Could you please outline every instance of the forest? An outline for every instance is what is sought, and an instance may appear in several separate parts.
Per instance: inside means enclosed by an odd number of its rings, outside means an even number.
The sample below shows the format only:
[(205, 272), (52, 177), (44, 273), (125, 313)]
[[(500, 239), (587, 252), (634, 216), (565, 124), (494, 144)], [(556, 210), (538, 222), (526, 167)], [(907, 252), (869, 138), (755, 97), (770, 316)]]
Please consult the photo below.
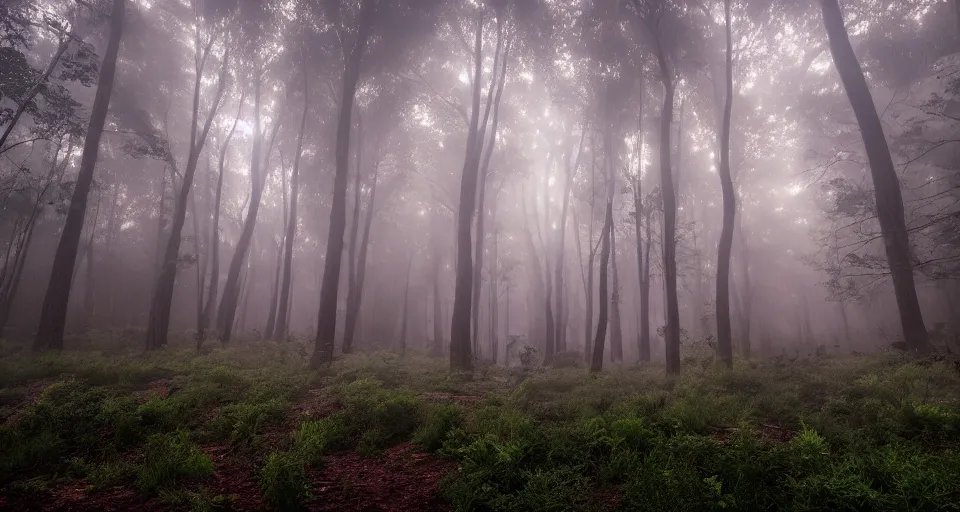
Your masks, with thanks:
[(779, 510), (960, 511), (960, 0), (0, 0), (0, 509), (44, 510), (589, 511)]

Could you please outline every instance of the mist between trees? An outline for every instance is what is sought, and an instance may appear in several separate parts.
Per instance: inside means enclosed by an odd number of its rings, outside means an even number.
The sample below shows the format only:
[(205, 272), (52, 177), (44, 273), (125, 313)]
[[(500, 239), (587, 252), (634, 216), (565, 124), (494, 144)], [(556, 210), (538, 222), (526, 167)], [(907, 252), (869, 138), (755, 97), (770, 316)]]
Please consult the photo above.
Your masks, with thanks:
[(452, 369), (584, 359), (595, 372), (612, 363), (664, 362), (668, 373), (680, 373), (682, 358), (715, 355), (719, 361), (786, 354), (868, 352), (893, 345), (905, 351), (956, 351), (960, 266), (960, 138), (960, 15), (956, 1), (616, 0), (385, 0), (272, 2), (265, 0), (9, 0), (0, 5), (0, 327), (3, 337), (42, 351), (84, 346), (84, 333), (123, 329), (136, 346), (155, 351), (177, 339), (202, 348), (266, 340), (303, 344), (314, 368), (346, 353), (379, 349), (447, 356)]

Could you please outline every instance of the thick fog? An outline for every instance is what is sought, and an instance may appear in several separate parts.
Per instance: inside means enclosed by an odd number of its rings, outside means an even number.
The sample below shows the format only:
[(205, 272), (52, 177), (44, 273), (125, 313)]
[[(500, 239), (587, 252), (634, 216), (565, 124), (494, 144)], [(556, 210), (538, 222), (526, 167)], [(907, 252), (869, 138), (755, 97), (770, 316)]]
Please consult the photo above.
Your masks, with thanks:
[[(824, 352), (868, 352), (892, 346), (921, 349), (958, 324), (960, 293), (960, 144), (960, 12), (956, 1), (847, 0), (840, 3), (842, 19), (832, 18), (838, 2), (631, 0), (5, 0), (0, 7), (0, 327), (3, 337), (38, 349), (83, 346), (88, 332), (134, 331), (147, 350), (174, 344), (211, 346), (268, 340), (302, 342), (316, 365), (346, 351), (381, 349), (447, 355), (456, 369), (482, 361), (503, 364), (527, 344), (548, 364), (558, 356), (617, 363), (677, 361), (693, 353), (717, 350), (721, 358)], [(718, 308), (718, 282), (729, 300)]]

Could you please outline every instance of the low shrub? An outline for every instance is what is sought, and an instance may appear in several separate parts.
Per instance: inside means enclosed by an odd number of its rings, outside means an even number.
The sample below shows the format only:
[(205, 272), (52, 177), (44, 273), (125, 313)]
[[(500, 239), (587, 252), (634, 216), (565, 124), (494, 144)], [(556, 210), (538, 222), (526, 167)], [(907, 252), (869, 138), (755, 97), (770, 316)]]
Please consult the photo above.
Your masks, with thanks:
[(214, 467), (210, 458), (191, 442), (188, 435), (184, 430), (167, 434), (155, 434), (150, 436), (147, 441), (145, 459), (142, 465), (138, 468), (136, 484), (139, 489), (148, 494), (152, 494), (161, 489), (168, 488), (183, 479), (192, 479), (206, 477), (213, 474)]

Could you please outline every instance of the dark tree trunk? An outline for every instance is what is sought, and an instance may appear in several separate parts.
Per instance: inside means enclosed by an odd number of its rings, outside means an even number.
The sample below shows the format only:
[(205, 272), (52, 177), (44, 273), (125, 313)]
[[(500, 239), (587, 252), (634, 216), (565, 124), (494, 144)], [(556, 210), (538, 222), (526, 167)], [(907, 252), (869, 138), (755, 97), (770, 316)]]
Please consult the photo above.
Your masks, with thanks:
[(282, 319), (274, 333), (273, 339), (279, 341), (286, 341), (288, 332), (288, 319), (292, 310), (291, 303), (292, 264), (293, 258), (293, 245), (297, 230), (297, 216), (299, 189), (299, 170), (302, 154), (303, 140), (309, 108), (309, 87), (306, 63), (304, 59), (304, 106), (297, 141), (297, 147), (291, 179), (290, 203), (289, 218), (287, 219), (284, 250), (283, 274), (278, 307), (278, 316)]
[(112, 92), (123, 26), (126, 4), (125, 0), (113, 0), (110, 36), (100, 71), (97, 90), (85, 139), (83, 154), (68, 213), (53, 263), (50, 281), (46, 292), (38, 329), (33, 345), (34, 350), (54, 349), (60, 351), (63, 347), (63, 338), (73, 270), (77, 255), (86, 210), (87, 198), (92, 183), (98, 155), (100, 142)]
[(677, 202), (671, 168), (671, 132), (670, 128), (673, 115), (674, 87), (672, 74), (662, 44), (658, 39), (657, 56), (663, 88), (663, 106), (661, 110), (660, 131), (660, 170), (663, 213), (663, 259), (666, 319), (665, 340), (666, 364), (668, 374), (679, 374), (681, 365), (680, 346), (679, 310), (677, 291), (676, 236)]
[(905, 224), (903, 202), (897, 173), (892, 161), (879, 117), (858, 60), (850, 43), (837, 0), (821, 0), (823, 21), (829, 38), (831, 53), (836, 67), (858, 122), (869, 161), (874, 185), (878, 220), (880, 225), (900, 316), (904, 340), (910, 349), (916, 351), (926, 350), (929, 346), (928, 336), (923, 320), (914, 281), (908, 234)]
[(321, 286), (317, 331), (314, 351), (311, 362), (311, 367), (316, 368), (333, 360), (336, 329), (338, 297), (344, 239), (346, 224), (346, 200), (349, 165), (351, 119), (355, 95), (360, 74), (360, 64), (367, 45), (373, 13), (377, 3), (373, 0), (364, 0), (362, 5), (357, 36), (344, 70), (338, 121), (335, 153), (336, 169), (323, 276)]
[(599, 315), (595, 338), (593, 342), (593, 348), (590, 370), (593, 374), (602, 370), (608, 315), (609, 296), (608, 291), (608, 266), (611, 249), (611, 242), (610, 237), (612, 229), (612, 200), (608, 197), (606, 208), (604, 226), (601, 235), (601, 241), (599, 296)]
[(723, 202), (722, 211), (722, 227), (718, 249), (716, 297), (717, 340), (720, 359), (726, 366), (731, 367), (733, 363), (733, 346), (731, 326), (729, 278), (733, 239), (734, 223), (736, 211), (736, 196), (731, 174), (730, 157), (731, 116), (733, 99), (732, 42), (730, 0), (725, 0), (724, 5), (725, 18), (726, 48), (725, 80), (726, 88), (720, 139), (720, 154), (718, 172), (720, 178)]
[[(454, 301), (451, 319), (450, 364), (453, 370), (471, 371), (473, 367), (473, 356), (471, 348), (471, 320), (473, 289), (473, 244), (471, 231), (476, 207), (478, 174), (486, 120), (480, 125), (480, 100), (482, 85), (482, 46), (483, 18), (482, 14), (478, 16), (476, 25), (473, 60), (474, 64), (471, 115), (469, 122), (464, 164), (462, 169), (457, 220), (457, 256)], [(502, 33), (502, 25), (498, 22), (498, 50)], [(489, 112), (490, 100), (487, 104)]]
[(202, 127), (199, 126), (201, 86), (204, 65), (215, 38), (211, 37), (209, 43), (204, 50), (197, 48), (197, 62), (192, 111), (190, 146), (188, 158), (179, 193), (175, 203), (171, 228), (154, 291), (145, 339), (147, 350), (154, 350), (167, 344), (170, 315), (174, 292), (182, 231), (184, 226), (189, 198), (200, 156), (214, 118), (218, 110), (225, 91), (228, 56), (224, 55), (216, 94), (213, 104)]
[(231, 128), (221, 146), (219, 155), (218, 174), (213, 211), (212, 229), (210, 235), (210, 247), (209, 251), (210, 269), (210, 274), (208, 292), (201, 323), (197, 337), (197, 350), (199, 351), (205, 339), (206, 329), (209, 325), (218, 297), (220, 260), (219, 251), (220, 241), (219, 224), (223, 185), (225, 161), (228, 148), (236, 129), (242, 110), (246, 91), (242, 91), (238, 106), (238, 110)]

